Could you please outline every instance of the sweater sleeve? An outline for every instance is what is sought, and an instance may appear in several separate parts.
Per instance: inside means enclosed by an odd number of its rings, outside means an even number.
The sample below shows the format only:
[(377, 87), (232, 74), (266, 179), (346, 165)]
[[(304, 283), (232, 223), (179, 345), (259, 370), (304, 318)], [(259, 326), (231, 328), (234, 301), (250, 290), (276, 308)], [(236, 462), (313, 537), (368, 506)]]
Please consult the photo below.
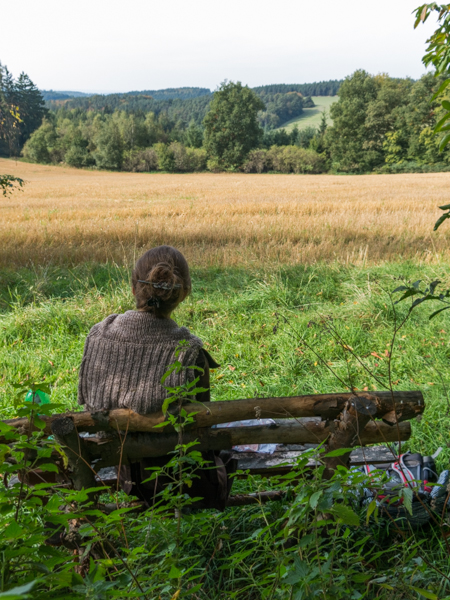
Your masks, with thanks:
[(98, 333), (99, 325), (101, 324), (95, 324), (91, 329), (85, 341), (85, 342), (82, 360), (79, 370), (78, 387), (78, 405), (85, 405), (87, 402), (87, 372), (86, 368), (88, 360), (90, 338)]

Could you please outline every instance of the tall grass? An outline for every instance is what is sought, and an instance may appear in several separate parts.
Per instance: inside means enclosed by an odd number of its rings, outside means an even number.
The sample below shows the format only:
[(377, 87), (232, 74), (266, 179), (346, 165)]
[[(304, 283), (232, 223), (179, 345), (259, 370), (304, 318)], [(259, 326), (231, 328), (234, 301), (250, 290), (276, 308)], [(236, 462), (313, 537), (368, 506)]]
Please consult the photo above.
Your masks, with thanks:
[(183, 251), (191, 262), (200, 266), (258, 266), (280, 264), (312, 264), (324, 260), (363, 264), (411, 258), (426, 263), (449, 257), (449, 228), (432, 233), (432, 226), (439, 212), (438, 206), (449, 202), (450, 174), (371, 175), (367, 176), (198, 174), (182, 175), (107, 173), (37, 165), (0, 160), (0, 171), (10, 172), (27, 180), (24, 191), (0, 202), (0, 267), (18, 267), (32, 264), (75, 265), (88, 261), (109, 262), (128, 265), (143, 249), (163, 243), (175, 245)]
[[(193, 294), (176, 311), (174, 318), (203, 339), (207, 348), (221, 365), (212, 375), (212, 398), (217, 400), (343, 391), (344, 385), (329, 371), (329, 366), (348, 387), (351, 383), (359, 389), (379, 389), (384, 387), (366, 372), (353, 357), (336, 343), (323, 323), (324, 317), (330, 318), (344, 340), (369, 369), (387, 386), (386, 355), (394, 324), (394, 316), (387, 292), (398, 286), (397, 275), (415, 276), (418, 268), (411, 263), (364, 267), (344, 266), (336, 264), (271, 269), (193, 269)], [(54, 382), (53, 399), (68, 409), (77, 407), (77, 381), (85, 337), (92, 325), (110, 314), (133, 308), (128, 270), (109, 266), (85, 265), (72, 269), (42, 269), (3, 273), (0, 325), (0, 414), (2, 418), (14, 416), (12, 384), (27, 379), (51, 378)], [(425, 306), (415, 311), (399, 335), (393, 361), (393, 389), (422, 389), (428, 407), (421, 422), (413, 422), (413, 437), (410, 444), (415, 450), (430, 454), (439, 446), (446, 447), (439, 460), (448, 465), (448, 361), (450, 354), (450, 314), (446, 313), (430, 322), (428, 316), (432, 309)], [(447, 267), (428, 266), (422, 270), (425, 277), (448, 280)], [(325, 361), (325, 366), (301, 341), (314, 348)], [(408, 308), (400, 304), (396, 309), (402, 315)], [(287, 326), (280, 314), (288, 319)]]

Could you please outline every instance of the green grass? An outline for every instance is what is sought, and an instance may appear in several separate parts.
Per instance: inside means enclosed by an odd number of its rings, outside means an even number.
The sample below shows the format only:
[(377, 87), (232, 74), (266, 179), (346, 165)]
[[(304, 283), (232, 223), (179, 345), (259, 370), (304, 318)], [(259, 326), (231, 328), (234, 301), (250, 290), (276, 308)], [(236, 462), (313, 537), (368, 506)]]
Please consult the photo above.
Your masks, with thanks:
[(331, 125), (332, 121), (329, 115), (329, 109), (332, 104), (338, 100), (338, 96), (321, 96), (312, 98), (316, 106), (312, 108), (306, 108), (300, 116), (285, 123), (279, 128), (286, 129), (289, 133), (296, 125), (300, 130), (309, 127), (319, 128), (322, 113), (325, 109), (327, 113), (328, 124)]
[[(272, 270), (209, 269), (193, 271), (194, 292), (175, 314), (174, 318), (203, 339), (207, 347), (222, 366), (212, 374), (212, 395), (215, 400), (230, 400), (247, 397), (278, 396), (342, 391), (352, 383), (359, 389), (381, 389), (383, 385), (371, 378), (351, 355), (338, 344), (322, 322), (325, 317), (330, 317), (336, 330), (373, 373), (387, 385), (385, 352), (390, 342), (394, 324), (394, 314), (386, 290), (392, 290), (399, 285), (395, 278), (401, 275), (411, 279), (447, 278), (448, 266), (428, 267), (402, 263), (376, 267), (321, 265), (310, 267), (289, 267)], [(85, 338), (91, 326), (110, 314), (133, 308), (128, 271), (112, 266), (86, 265), (72, 270), (43, 269), (1, 273), (0, 316), (0, 413), (2, 418), (14, 416), (12, 384), (31, 378), (36, 381), (43, 377), (53, 379), (53, 401), (68, 409), (77, 407), (77, 378)], [(429, 454), (441, 445), (447, 448), (440, 458), (443, 466), (449, 458), (447, 447), (449, 425), (445, 385), (449, 383), (448, 364), (450, 353), (450, 313), (445, 313), (430, 322), (431, 304), (416, 310), (399, 335), (393, 359), (393, 381), (397, 390), (421, 389), (426, 399), (427, 408), (423, 421), (413, 424), (414, 435), (410, 445), (416, 450)], [(341, 381), (302, 343), (303, 338), (334, 371)], [(408, 308), (406, 304), (395, 307), (400, 318)]]
[[(208, 510), (183, 517), (181, 557), (174, 558), (177, 527), (174, 519), (145, 515), (124, 520), (131, 549), (116, 544), (143, 583), (163, 589), (172, 564), (201, 578), (202, 588), (195, 598), (225, 600), (242, 597), (251, 600), (298, 598), (381, 598), (388, 600), (449, 597), (449, 556), (439, 528), (396, 536), (384, 521), (365, 523), (365, 509), (361, 508), (361, 526), (338, 524), (329, 528), (309, 506), (318, 483), (308, 478), (283, 502), (227, 509), (223, 514)], [(175, 314), (176, 320), (200, 336), (221, 366), (212, 375), (212, 397), (217, 400), (340, 391), (348, 387), (350, 378), (358, 388), (382, 388), (330, 334), (330, 324), (376, 376), (386, 381), (386, 353), (396, 318), (387, 292), (399, 286), (398, 277), (448, 280), (449, 265), (426, 266), (410, 263), (360, 267), (326, 264), (261, 270), (227, 269), (193, 269), (193, 293)], [(71, 269), (42, 268), (0, 272), (0, 418), (15, 416), (13, 383), (44, 378), (53, 381), (52, 399), (66, 409), (77, 407), (77, 379), (85, 337), (92, 325), (112, 313), (133, 308), (128, 270), (106, 265), (85, 265)], [(447, 447), (449, 416), (446, 395), (450, 349), (450, 312), (428, 321), (433, 305), (420, 306), (400, 331), (393, 358), (394, 389), (422, 389), (428, 406), (421, 422), (414, 422), (410, 447), (426, 454), (443, 445), (445, 449), (439, 458), (439, 469), (448, 467), (449, 451)], [(289, 550), (274, 544), (287, 518), (292, 519), (301, 541)], [(235, 493), (280, 486), (280, 482), (253, 479), (234, 482)], [(287, 573), (292, 582), (306, 581), (310, 595), (290, 595), (280, 587)], [(148, 597), (173, 598), (177, 584), (173, 577), (160, 593)], [(334, 370), (341, 383), (307, 346), (311, 347)], [(407, 303), (395, 307), (399, 319), (407, 312)], [(271, 587), (276, 573), (282, 578)], [(437, 569), (429, 568), (422, 555)], [(119, 587), (114, 597), (122, 598)]]

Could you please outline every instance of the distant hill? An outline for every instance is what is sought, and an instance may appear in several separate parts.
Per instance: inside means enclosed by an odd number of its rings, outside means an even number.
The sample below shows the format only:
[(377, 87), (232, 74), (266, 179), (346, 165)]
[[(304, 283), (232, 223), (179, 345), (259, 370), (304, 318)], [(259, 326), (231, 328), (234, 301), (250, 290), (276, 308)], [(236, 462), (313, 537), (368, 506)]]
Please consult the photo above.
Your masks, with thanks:
[(271, 94), (280, 93), (298, 92), (305, 96), (336, 96), (343, 80), (328, 80), (330, 81), (325, 81), (302, 84), (273, 84), (251, 88), (256, 92), (264, 94), (265, 93)]
[(83, 97), (88, 97), (93, 94), (74, 91), (64, 91), (44, 90), (40, 90), (43, 97), (45, 101), (58, 100), (64, 100), (72, 98)]
[(162, 100), (179, 99), (183, 100), (201, 97), (202, 96), (208, 96), (212, 94), (211, 90), (207, 88), (189, 87), (184, 87), (180, 88), (170, 88), (159, 90), (154, 90), (132, 91), (126, 93), (125, 95), (144, 96), (150, 96), (155, 100)]
[[(131, 91), (126, 93), (90, 94), (80, 92), (44, 91), (43, 94), (48, 108), (55, 110), (69, 110), (73, 109), (111, 113), (117, 110), (135, 114), (153, 112), (157, 118), (163, 117), (171, 122), (170, 129), (176, 125), (185, 129), (192, 120), (200, 127), (214, 95), (210, 89), (198, 87), (182, 87), (157, 90)], [(301, 118), (308, 110), (317, 112), (311, 97), (335, 97), (341, 84), (340, 79), (306, 84), (275, 84), (251, 88), (263, 101), (267, 108), (259, 114), (259, 121), (265, 131), (274, 129)]]

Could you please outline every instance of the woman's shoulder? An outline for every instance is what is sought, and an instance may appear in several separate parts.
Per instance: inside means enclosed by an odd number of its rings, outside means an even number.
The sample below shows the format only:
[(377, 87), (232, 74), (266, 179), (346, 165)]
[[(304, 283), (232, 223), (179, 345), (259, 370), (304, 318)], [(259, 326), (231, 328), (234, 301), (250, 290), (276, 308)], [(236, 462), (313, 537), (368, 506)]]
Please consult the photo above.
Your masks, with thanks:
[(94, 337), (100, 337), (105, 329), (106, 329), (121, 315), (117, 314), (111, 314), (102, 321), (95, 324), (90, 330), (87, 337), (89, 338)]
[(125, 313), (119, 314), (111, 314), (102, 321), (94, 325), (91, 329), (88, 335), (88, 339), (102, 338), (113, 342), (130, 343), (141, 345), (147, 345), (150, 343), (165, 343), (176, 344), (184, 341), (192, 348), (202, 348), (203, 344), (202, 340), (198, 337), (192, 334), (186, 326), (179, 327), (176, 322), (171, 319), (163, 319), (157, 318), (149, 313), (138, 311), (126, 311)]

